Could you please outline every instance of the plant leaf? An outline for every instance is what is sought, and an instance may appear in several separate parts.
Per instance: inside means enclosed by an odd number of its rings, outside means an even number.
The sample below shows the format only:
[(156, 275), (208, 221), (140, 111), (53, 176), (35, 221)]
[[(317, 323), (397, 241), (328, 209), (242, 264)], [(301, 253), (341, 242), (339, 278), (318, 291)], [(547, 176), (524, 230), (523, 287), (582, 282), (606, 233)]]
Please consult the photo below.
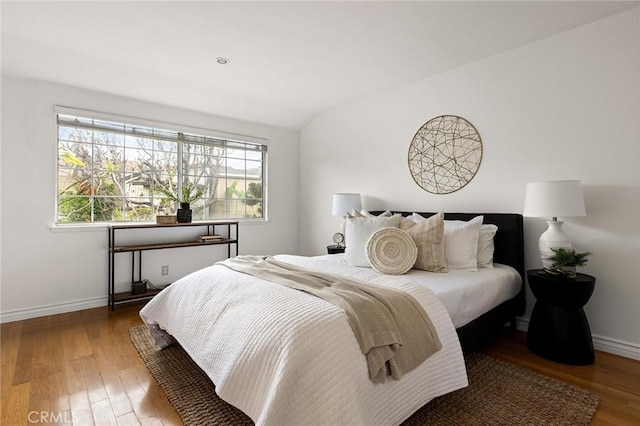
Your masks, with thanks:
[(59, 158), (60, 158), (68, 164), (83, 167), (85, 166), (83, 162), (78, 158), (70, 151), (66, 149), (61, 149), (59, 152)]

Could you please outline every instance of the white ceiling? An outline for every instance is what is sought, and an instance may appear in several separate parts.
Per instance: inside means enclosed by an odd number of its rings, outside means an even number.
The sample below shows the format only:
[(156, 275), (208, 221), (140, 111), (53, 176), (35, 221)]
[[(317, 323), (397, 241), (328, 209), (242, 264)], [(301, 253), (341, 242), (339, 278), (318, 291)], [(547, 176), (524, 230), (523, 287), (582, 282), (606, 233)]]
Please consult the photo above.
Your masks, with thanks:
[[(551, 2), (528, 1), (496, 2), (397, 2), (339, 2), (188, 2), (184, 1), (102, 2), (12, 2), (2, 1), (2, 70), (7, 73), (32, 77), (235, 118), (297, 129), (325, 110), (423, 78), (638, 6), (638, 2), (587, 1)], [(226, 66), (215, 63), (219, 55), (231, 61)]]

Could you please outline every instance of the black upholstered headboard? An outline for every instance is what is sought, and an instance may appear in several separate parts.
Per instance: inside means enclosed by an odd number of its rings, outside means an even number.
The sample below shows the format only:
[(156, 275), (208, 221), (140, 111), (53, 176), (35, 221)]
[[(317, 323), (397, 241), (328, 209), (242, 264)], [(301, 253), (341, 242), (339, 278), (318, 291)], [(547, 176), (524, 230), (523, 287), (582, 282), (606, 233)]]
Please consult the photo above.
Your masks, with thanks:
[[(498, 230), (494, 239), (495, 250), (494, 253), (494, 262), (511, 266), (519, 272), (524, 282), (524, 251), (523, 220), (522, 215), (518, 214), (504, 213), (445, 213), (445, 220), (460, 220), (467, 221), (477, 216), (482, 215), (484, 224), (493, 224), (497, 226)], [(425, 218), (431, 216), (436, 213), (429, 212), (416, 212)], [(394, 213), (399, 213), (406, 217), (414, 212), (400, 212), (394, 211)], [(382, 213), (381, 211), (373, 211), (369, 213), (376, 215)]]

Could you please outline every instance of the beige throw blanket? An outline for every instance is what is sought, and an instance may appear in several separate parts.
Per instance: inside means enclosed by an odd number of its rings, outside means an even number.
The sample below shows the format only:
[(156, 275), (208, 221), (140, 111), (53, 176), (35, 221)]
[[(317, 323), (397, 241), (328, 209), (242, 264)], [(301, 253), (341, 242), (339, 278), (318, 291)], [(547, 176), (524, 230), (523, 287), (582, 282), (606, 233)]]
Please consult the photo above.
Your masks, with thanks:
[(249, 256), (239, 256), (218, 263), (233, 270), (308, 293), (324, 299), (343, 310), (360, 347), (362, 353), (366, 356), (370, 379), (375, 382), (384, 383), (386, 375), (390, 375), (396, 380), (419, 365), (442, 347), (432, 322), (420, 304), (410, 295), (400, 290), (370, 284), (342, 276), (299, 267), (267, 257)]

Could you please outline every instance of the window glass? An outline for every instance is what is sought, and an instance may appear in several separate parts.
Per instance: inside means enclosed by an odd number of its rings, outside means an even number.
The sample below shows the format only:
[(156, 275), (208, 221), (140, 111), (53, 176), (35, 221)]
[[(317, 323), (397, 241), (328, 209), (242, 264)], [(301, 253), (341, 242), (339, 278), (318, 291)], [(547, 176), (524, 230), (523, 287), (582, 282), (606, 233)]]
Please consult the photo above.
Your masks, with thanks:
[(194, 220), (264, 218), (266, 145), (234, 140), (220, 139), (206, 136), (83, 116), (58, 114), (58, 167), (56, 223), (119, 222), (141, 222), (154, 221), (157, 214), (175, 214), (178, 197), (197, 194), (197, 199), (190, 201)]

